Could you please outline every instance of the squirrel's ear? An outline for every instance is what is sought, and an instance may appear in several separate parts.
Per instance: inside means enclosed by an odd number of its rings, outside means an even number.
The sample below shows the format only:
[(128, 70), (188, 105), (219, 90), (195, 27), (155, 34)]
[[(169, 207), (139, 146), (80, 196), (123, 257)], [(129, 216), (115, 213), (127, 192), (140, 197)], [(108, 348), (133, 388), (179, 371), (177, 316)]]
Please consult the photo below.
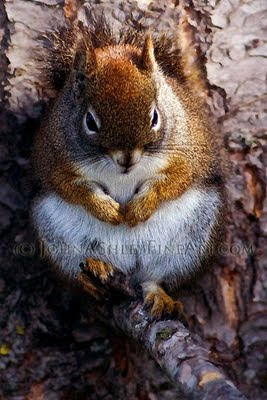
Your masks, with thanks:
[(73, 69), (79, 73), (86, 75), (89, 75), (94, 72), (97, 66), (95, 51), (92, 44), (87, 38), (86, 42), (84, 39), (80, 39), (77, 44), (73, 63)]
[(142, 68), (147, 71), (153, 72), (156, 68), (156, 61), (154, 53), (154, 49), (151, 35), (149, 32), (146, 36), (142, 54)]

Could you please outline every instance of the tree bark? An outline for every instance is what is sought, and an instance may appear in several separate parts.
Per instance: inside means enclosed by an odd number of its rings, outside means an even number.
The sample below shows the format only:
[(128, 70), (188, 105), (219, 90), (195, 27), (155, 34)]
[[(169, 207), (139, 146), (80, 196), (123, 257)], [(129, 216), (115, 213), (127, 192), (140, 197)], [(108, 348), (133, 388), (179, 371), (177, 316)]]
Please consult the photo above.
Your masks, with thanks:
[[(200, 336), (192, 332), (182, 323), (178, 320), (165, 320), (157, 321), (150, 317), (147, 311), (131, 286), (130, 279), (126, 278), (120, 274), (112, 278), (109, 289), (106, 284), (103, 289), (108, 295), (111, 293), (113, 297), (119, 299), (119, 303), (114, 302), (105, 304), (97, 307), (97, 313), (107, 322), (117, 330), (121, 330), (125, 334), (137, 341), (151, 354), (179, 391), (182, 398), (213, 400), (218, 399), (222, 396), (227, 400), (246, 399), (223, 372), (222, 368), (218, 368), (218, 360), (217, 355), (212, 352), (208, 343), (204, 343)], [(82, 275), (86, 281), (86, 271), (83, 270)], [(127, 298), (123, 302), (123, 296)]]
[[(2, 306), (0, 312), (0, 365), (1, 373), (0, 398), (51, 399), (98, 399), (102, 398), (161, 399), (187, 398), (226, 399), (242, 398), (236, 387), (249, 399), (262, 400), (266, 392), (266, 330), (267, 326), (266, 277), (267, 244), (266, 147), (266, 32), (264, 24), (267, 10), (265, 0), (243, 1), (239, 0), (203, 1), (120, 1), (6, 0), (0, 7), (0, 122), (1, 126), (0, 161), (2, 171), (0, 200), (1, 242), (2, 249), (0, 279), (0, 297)], [(209, 273), (197, 281), (183, 286), (179, 292), (189, 322), (187, 328), (180, 321), (166, 320), (153, 323), (136, 301), (97, 307), (113, 327), (119, 328), (146, 348), (152, 357), (142, 353), (140, 347), (124, 337), (116, 338), (114, 332), (99, 324), (85, 306), (85, 300), (63, 288), (51, 274), (45, 262), (41, 262), (32, 228), (29, 222), (29, 207), (35, 191), (29, 159), (33, 135), (43, 114), (50, 93), (39, 81), (41, 66), (32, 56), (41, 44), (39, 38), (45, 31), (52, 31), (67, 18), (86, 20), (86, 9), (93, 5), (98, 13), (102, 10), (113, 20), (114, 27), (125, 22), (131, 13), (135, 20), (156, 30), (176, 34), (179, 28), (183, 30), (182, 48), (190, 47), (191, 60), (204, 66), (202, 73), (208, 84), (202, 91), (221, 130), (231, 163), (231, 171), (228, 178), (229, 210), (226, 221), (227, 237), (219, 258)], [(170, 386), (167, 378), (154, 362), (153, 358), (175, 384)], [(95, 303), (90, 303), (89, 308), (95, 308)]]

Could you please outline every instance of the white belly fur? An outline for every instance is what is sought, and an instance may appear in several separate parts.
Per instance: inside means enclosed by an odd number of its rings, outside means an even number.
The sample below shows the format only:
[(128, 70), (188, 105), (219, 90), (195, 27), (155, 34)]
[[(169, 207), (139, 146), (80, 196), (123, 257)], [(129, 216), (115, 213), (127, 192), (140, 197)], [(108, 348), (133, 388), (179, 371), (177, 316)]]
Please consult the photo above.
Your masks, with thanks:
[[(211, 189), (207, 192), (198, 188), (191, 188), (175, 201), (170, 201), (162, 205), (149, 220), (133, 228), (127, 226), (123, 224), (115, 226), (103, 222), (88, 214), (82, 207), (69, 204), (53, 193), (39, 199), (34, 206), (33, 215), (39, 234), (49, 251), (49, 245), (56, 244), (58, 250), (53, 249), (52, 258), (64, 274), (74, 278), (80, 270), (79, 263), (84, 261), (89, 255), (110, 263), (116, 268), (126, 273), (137, 273), (141, 281), (150, 280), (162, 281), (167, 276), (177, 275), (181, 277), (188, 275), (197, 265), (201, 254), (208, 243), (212, 228), (216, 220), (220, 203), (220, 198), (216, 191)], [(96, 245), (91, 247), (92, 242)]]

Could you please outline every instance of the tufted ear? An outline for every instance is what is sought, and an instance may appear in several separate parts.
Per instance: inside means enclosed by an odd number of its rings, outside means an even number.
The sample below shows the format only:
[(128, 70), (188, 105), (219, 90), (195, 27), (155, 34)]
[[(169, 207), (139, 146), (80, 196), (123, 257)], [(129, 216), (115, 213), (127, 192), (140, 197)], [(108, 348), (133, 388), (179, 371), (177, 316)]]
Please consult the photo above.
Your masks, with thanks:
[(152, 72), (155, 70), (157, 65), (154, 53), (154, 49), (151, 35), (150, 33), (146, 36), (142, 54), (142, 65), (143, 69), (147, 71)]
[(97, 67), (97, 63), (96, 58), (95, 51), (91, 42), (87, 37), (86, 41), (82, 38), (78, 40), (77, 45), (75, 50), (75, 54), (73, 64), (73, 69), (78, 73), (84, 75), (90, 75), (94, 72)]

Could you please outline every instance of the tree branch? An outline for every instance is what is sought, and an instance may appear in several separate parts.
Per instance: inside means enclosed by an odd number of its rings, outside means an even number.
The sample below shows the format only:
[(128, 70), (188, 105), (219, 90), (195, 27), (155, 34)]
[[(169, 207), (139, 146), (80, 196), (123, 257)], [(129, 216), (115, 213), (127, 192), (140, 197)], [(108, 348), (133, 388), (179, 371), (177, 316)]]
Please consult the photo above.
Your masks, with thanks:
[[(151, 355), (176, 386), (187, 398), (194, 399), (201, 399), (210, 400), (225, 399), (229, 400), (246, 399), (235, 386), (226, 376), (223, 371), (216, 366), (211, 352), (199, 335), (193, 333), (182, 323), (178, 320), (164, 320), (156, 321), (152, 319), (140, 300), (136, 299), (136, 295), (131, 281), (131, 277), (126, 277), (120, 273), (116, 273), (114, 278), (102, 288), (104, 296), (108, 301), (97, 304), (97, 315), (112, 324), (115, 329), (120, 330), (141, 344)], [(87, 270), (83, 270), (80, 275), (81, 277), (80, 283), (85, 283), (87, 279), (92, 279), (92, 275), (88, 275)], [(115, 301), (120, 298), (124, 300), (117, 303)], [(108, 300), (104, 293), (109, 293)]]

